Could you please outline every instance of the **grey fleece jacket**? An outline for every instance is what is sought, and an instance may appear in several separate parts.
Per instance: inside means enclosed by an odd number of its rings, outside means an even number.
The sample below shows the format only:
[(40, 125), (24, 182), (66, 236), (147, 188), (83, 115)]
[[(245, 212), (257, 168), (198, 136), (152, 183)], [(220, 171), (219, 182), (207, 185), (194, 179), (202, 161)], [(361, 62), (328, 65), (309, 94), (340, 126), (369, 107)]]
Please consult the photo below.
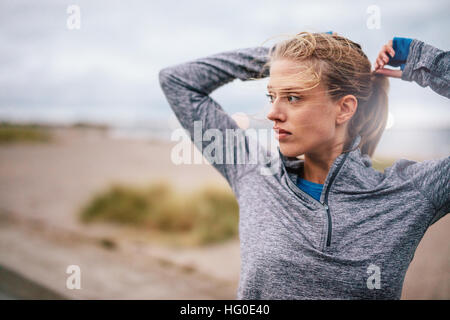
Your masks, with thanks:
[[(294, 157), (285, 157), (277, 146), (277, 152), (266, 150), (257, 140), (246, 134), (209, 94), (217, 88), (237, 78), (244, 81), (259, 75), (268, 57), (269, 48), (255, 47), (224, 52), (162, 69), (159, 74), (161, 87), (172, 109), (196, 146), (228, 182), (239, 203), (239, 228), (241, 259), (241, 268), (237, 299), (400, 299), (405, 274), (418, 244), (429, 226), (450, 211), (450, 157), (419, 162), (403, 159), (398, 160), (382, 173), (373, 169), (370, 157), (362, 154), (358, 145), (361, 137), (357, 136), (351, 145), (357, 149), (340, 155), (334, 160), (325, 181), (319, 202), (296, 186), (297, 173), (305, 161)], [(403, 74), (403, 80), (415, 81), (422, 86), (430, 85), (434, 91), (449, 97), (449, 52), (444, 52), (414, 39)], [(240, 143), (235, 142), (235, 136), (225, 134), (228, 128), (241, 133)], [(201, 121), (200, 131), (194, 128), (194, 121)], [(263, 78), (269, 75), (267, 70), (262, 73)], [(211, 151), (213, 140), (216, 147)], [(230, 161), (220, 161), (222, 157)], [(257, 161), (250, 161), (256, 156)]]

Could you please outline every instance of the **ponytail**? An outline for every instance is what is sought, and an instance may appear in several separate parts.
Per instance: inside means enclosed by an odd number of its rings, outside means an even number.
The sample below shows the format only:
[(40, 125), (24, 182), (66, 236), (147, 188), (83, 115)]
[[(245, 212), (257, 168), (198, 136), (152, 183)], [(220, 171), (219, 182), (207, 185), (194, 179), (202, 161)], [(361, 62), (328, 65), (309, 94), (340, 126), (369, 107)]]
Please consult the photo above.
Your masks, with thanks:
[(348, 127), (348, 135), (353, 138), (358, 134), (361, 136), (361, 140), (359, 144), (356, 148), (361, 148), (361, 154), (368, 154), (371, 158), (387, 124), (388, 112), (388, 101), (389, 81), (387, 77), (383, 75), (372, 73), (371, 76), (371, 94), (367, 100), (360, 100), (356, 112), (350, 120)]

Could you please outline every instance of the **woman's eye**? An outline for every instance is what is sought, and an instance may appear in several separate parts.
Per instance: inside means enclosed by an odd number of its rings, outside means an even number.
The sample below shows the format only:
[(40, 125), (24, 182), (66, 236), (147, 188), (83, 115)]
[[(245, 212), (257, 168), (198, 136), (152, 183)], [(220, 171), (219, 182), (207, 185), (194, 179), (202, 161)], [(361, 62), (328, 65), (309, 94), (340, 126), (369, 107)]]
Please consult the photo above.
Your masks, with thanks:
[[(287, 96), (288, 101), (292, 102), (296, 102), (300, 100), (300, 97), (296, 96)], [(290, 98), (294, 98), (294, 100), (289, 100)]]
[[(301, 100), (301, 97), (297, 96), (285, 96), (286, 98), (290, 103), (297, 102)], [(270, 103), (273, 103), (274, 101), (274, 97), (270, 94), (266, 94), (266, 95), (269, 99)]]

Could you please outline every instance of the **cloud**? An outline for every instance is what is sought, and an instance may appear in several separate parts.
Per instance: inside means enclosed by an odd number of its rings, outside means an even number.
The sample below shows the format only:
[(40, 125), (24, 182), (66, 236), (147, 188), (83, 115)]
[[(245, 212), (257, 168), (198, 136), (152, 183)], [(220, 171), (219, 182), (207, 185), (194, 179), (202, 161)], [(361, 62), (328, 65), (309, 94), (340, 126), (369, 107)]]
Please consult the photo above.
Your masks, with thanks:
[[(448, 17), (449, 7), (448, 1), (425, 2), (421, 1), (243, 1), (233, 0), (214, 4), (208, 0), (188, 1), (141, 1), (80, 0), (76, 2), (81, 8), (81, 30), (69, 31), (66, 26), (67, 8), (73, 1), (31, 0), (12, 0), (0, 2), (0, 38), (2, 42), (0, 53), (0, 108), (14, 112), (14, 106), (26, 106), (33, 110), (46, 106), (74, 108), (75, 112), (84, 112), (80, 105), (106, 110), (104, 105), (121, 106), (130, 112), (146, 112), (150, 116), (155, 112), (172, 113), (159, 87), (157, 73), (166, 66), (191, 60), (222, 51), (258, 45), (268, 38), (281, 33), (296, 33), (303, 30), (320, 31), (334, 30), (362, 44), (370, 59), (374, 59), (380, 46), (394, 35), (415, 37), (447, 50), (450, 42), (443, 31), (450, 28)], [(439, 97), (428, 89), (423, 89), (414, 84), (391, 80), (391, 111), (397, 110), (397, 117), (408, 116), (407, 104), (425, 105), (423, 110), (415, 109), (416, 119), (425, 118), (436, 119), (449, 118), (448, 101)], [(264, 88), (237, 81), (212, 93), (229, 112), (256, 110), (265, 103)], [(370, 30), (366, 28), (367, 6), (377, 4), (381, 10), (381, 30)]]

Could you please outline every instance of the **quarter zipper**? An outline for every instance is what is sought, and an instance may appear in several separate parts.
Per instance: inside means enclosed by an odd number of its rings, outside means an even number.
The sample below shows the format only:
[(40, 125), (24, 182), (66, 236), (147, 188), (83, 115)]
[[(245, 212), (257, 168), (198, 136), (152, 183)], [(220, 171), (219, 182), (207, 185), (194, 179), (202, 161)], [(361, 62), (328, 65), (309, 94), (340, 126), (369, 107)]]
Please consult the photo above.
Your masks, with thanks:
[[(311, 202), (316, 202), (324, 207), (326, 211), (327, 215), (328, 228), (327, 232), (326, 247), (329, 247), (331, 244), (332, 226), (332, 222), (331, 215), (328, 204), (328, 197), (329, 191), (333, 182), (334, 182), (335, 178), (343, 165), (345, 162), (350, 152), (346, 152), (343, 159), (338, 166), (331, 176), (325, 192), (324, 201), (322, 202), (318, 201), (304, 191), (299, 188), (296, 186), (299, 191), (305, 196), (311, 199), (313, 201)], [(288, 180), (290, 179), (286, 171), (285, 171)], [(289, 182), (288, 185), (289, 187)]]
[(345, 162), (346, 159), (349, 153), (347, 152), (344, 157), (343, 159), (337, 168), (333, 173), (327, 186), (326, 192), (325, 193), (323, 205), (326, 210), (327, 214), (328, 222), (328, 228), (326, 246), (329, 247), (331, 243), (332, 229), (332, 222), (331, 215), (328, 204), (328, 195), (332, 184), (340, 169)]

